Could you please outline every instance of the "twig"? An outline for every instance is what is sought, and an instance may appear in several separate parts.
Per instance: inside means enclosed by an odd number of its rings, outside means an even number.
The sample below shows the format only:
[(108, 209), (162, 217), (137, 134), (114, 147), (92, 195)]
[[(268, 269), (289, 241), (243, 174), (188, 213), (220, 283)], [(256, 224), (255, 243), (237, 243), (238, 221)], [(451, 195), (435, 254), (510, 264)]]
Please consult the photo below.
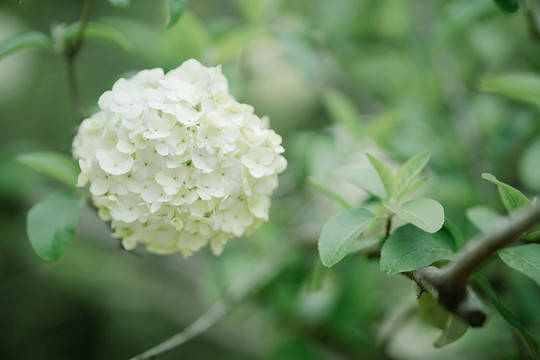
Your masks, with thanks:
[(236, 304), (243, 300), (247, 295), (271, 281), (281, 270), (282, 266), (283, 252), (274, 253), (274, 254), (264, 260), (255, 262), (255, 267), (246, 271), (231, 285), (223, 299), (214, 304), (209, 310), (183, 330), (160, 344), (130, 359), (135, 360), (151, 359), (161, 354), (187, 342), (193, 338), (203, 333), (224, 317), (231, 309)]
[(423, 289), (430, 293), (444, 308), (460, 317), (472, 326), (481, 326), (485, 320), (486, 316), (480, 304), (468, 287), (468, 281), (475, 269), (496, 251), (509, 245), (513, 242), (524, 232), (536, 224), (540, 222), (540, 205), (517, 214), (513, 217), (502, 220), (494, 225), (490, 231), (471, 240), (457, 255), (455, 259), (440, 269), (432, 266), (406, 273), (414, 281)]
[(94, 0), (86, 0), (84, 4), (80, 19), (80, 28), (74, 41), (66, 46), (64, 53), (66, 61), (66, 69), (67, 81), (72, 102), (76, 117), (81, 121), (85, 118), (85, 115), (81, 104), (80, 95), (75, 69), (75, 59), (79, 52), (83, 43), (85, 29), (89, 19), (93, 5)]

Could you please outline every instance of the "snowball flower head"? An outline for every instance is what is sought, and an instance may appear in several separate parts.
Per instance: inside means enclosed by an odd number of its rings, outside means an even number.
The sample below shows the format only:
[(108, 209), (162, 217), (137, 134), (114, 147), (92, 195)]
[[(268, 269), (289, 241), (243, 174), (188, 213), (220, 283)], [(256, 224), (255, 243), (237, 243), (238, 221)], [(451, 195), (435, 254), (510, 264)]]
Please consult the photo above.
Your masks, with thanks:
[(119, 79), (110, 91), (106, 91), (99, 100), (100, 111), (82, 122), (73, 144), (73, 153), (81, 168), (77, 186), (89, 186), (93, 201), (102, 219), (110, 221), (114, 236), (121, 238), (124, 249), (134, 249), (138, 243), (145, 244), (148, 251), (163, 254), (180, 251), (186, 256), (210, 243), (213, 253), (220, 253), (226, 242), (258, 227), (268, 216), (270, 197), (278, 182), (277, 175), (285, 169), (286, 161), (282, 155), (281, 137), (268, 127), (268, 119), (256, 116), (251, 106), (239, 103), (229, 94), (227, 81), (219, 67), (206, 67), (191, 59), (166, 74), (160, 68), (142, 71), (129, 79)]

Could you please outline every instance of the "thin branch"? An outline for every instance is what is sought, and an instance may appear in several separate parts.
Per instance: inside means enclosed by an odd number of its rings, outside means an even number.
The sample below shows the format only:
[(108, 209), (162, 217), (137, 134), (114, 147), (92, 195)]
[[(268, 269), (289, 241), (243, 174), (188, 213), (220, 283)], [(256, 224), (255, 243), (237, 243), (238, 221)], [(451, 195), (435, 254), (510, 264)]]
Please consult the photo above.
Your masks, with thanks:
[(80, 99), (80, 94), (75, 69), (75, 57), (79, 54), (84, 38), (84, 32), (90, 16), (94, 1), (95, 0), (86, 0), (84, 4), (80, 19), (80, 28), (74, 41), (66, 46), (64, 53), (66, 61), (66, 72), (69, 91), (76, 117), (81, 121), (85, 118), (85, 116)]
[(494, 225), (491, 230), (469, 241), (466, 245), (457, 255), (455, 259), (440, 269), (431, 266), (405, 274), (417, 283), (420, 287), (428, 292), (446, 309), (460, 317), (472, 326), (481, 326), (485, 320), (486, 316), (479, 302), (467, 286), (469, 279), (478, 266), (482, 263), (496, 251), (505, 247), (517, 240), (519, 236), (536, 224), (540, 222), (540, 205), (527, 211), (523, 211), (512, 217), (502, 220)]
[(232, 308), (235, 305), (241, 301), (252, 292), (270, 282), (274, 277), (278, 275), (282, 268), (283, 253), (279, 252), (261, 261), (255, 262), (255, 267), (246, 271), (231, 285), (223, 299), (214, 304), (209, 310), (183, 330), (160, 344), (130, 359), (135, 360), (151, 359), (178, 346), (183, 344), (206, 331), (224, 317)]

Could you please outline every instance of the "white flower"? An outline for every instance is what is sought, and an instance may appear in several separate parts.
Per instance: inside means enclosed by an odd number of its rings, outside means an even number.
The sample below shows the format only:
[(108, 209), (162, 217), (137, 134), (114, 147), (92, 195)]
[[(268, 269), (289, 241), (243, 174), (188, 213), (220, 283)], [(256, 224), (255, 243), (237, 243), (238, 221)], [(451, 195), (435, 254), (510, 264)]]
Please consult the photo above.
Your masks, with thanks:
[(271, 194), (277, 186), (277, 174), (285, 169), (286, 161), (282, 155), (281, 137), (268, 127), (268, 119), (256, 116), (251, 106), (238, 103), (228, 92), (227, 81), (219, 67), (209, 68), (192, 59), (166, 74), (161, 69), (143, 70), (130, 79), (120, 79), (99, 98), (100, 111), (82, 122), (73, 143), (73, 153), (81, 169), (77, 186), (89, 184), (93, 201), (103, 219), (111, 222), (115, 237), (120, 238), (125, 249), (130, 250), (143, 243), (148, 250), (162, 255), (180, 251), (187, 256), (210, 243), (215, 254), (220, 253), (227, 241), (252, 230), (268, 219)]

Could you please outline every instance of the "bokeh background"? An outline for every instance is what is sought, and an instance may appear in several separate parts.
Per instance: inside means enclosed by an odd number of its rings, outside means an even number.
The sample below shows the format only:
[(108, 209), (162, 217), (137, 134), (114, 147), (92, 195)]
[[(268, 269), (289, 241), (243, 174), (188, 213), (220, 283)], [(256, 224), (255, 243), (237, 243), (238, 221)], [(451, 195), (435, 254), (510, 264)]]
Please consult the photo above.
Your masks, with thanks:
[[(87, 209), (74, 241), (57, 263), (46, 263), (34, 255), (25, 234), (25, 214), (32, 205), (62, 185), (16, 163), (14, 156), (28, 151), (53, 150), (69, 154), (77, 123), (70, 101), (63, 58), (49, 50), (27, 49), (0, 59), (0, 359), (126, 359), (153, 346), (187, 326), (224, 295), (229, 285), (269, 256), (272, 269), (257, 288), (209, 331), (158, 359), (512, 359), (528, 357), (516, 333), (493, 310), (485, 327), (471, 330), (461, 340), (440, 350), (431, 345), (441, 332), (421, 322), (415, 303), (416, 286), (403, 276), (385, 277), (376, 263), (356, 254), (327, 271), (320, 267), (315, 243), (325, 220), (341, 209), (310, 184), (324, 182), (356, 204), (367, 198), (362, 191), (335, 179), (330, 172), (341, 165), (365, 162), (365, 151), (397, 164), (420, 151), (431, 151), (426, 194), (444, 204), (446, 213), (470, 238), (477, 232), (464, 216), (467, 207), (484, 203), (502, 210), (495, 187), (481, 179), (481, 172), (490, 172), (532, 197), (540, 191), (540, 125), (537, 99), (517, 94), (526, 84), (535, 84), (540, 67), (540, 41), (535, 32), (535, 16), (504, 15), (492, 1), (350, 0), (191, 0), (179, 23), (167, 31), (165, 1), (132, 0), (129, 8), (118, 8), (103, 0), (97, 0), (90, 20), (110, 25), (123, 36), (116, 44), (88, 38), (76, 62), (83, 106), (90, 113), (96, 109), (98, 97), (119, 78), (143, 69), (161, 67), (168, 71), (192, 57), (211, 67), (221, 63), (235, 98), (254, 106), (258, 115), (269, 115), (272, 127), (282, 136), (289, 165), (273, 198), (270, 221), (251, 235), (231, 241), (217, 259), (207, 249), (187, 258), (124, 251), (91, 209)], [(53, 24), (70, 24), (78, 20), (83, 1), (0, 0), (0, 40), (27, 29), (49, 33)], [(539, 340), (540, 336), (540, 290), (537, 285), (506, 267), (500, 260), (491, 260), (485, 270), (506, 304)]]

